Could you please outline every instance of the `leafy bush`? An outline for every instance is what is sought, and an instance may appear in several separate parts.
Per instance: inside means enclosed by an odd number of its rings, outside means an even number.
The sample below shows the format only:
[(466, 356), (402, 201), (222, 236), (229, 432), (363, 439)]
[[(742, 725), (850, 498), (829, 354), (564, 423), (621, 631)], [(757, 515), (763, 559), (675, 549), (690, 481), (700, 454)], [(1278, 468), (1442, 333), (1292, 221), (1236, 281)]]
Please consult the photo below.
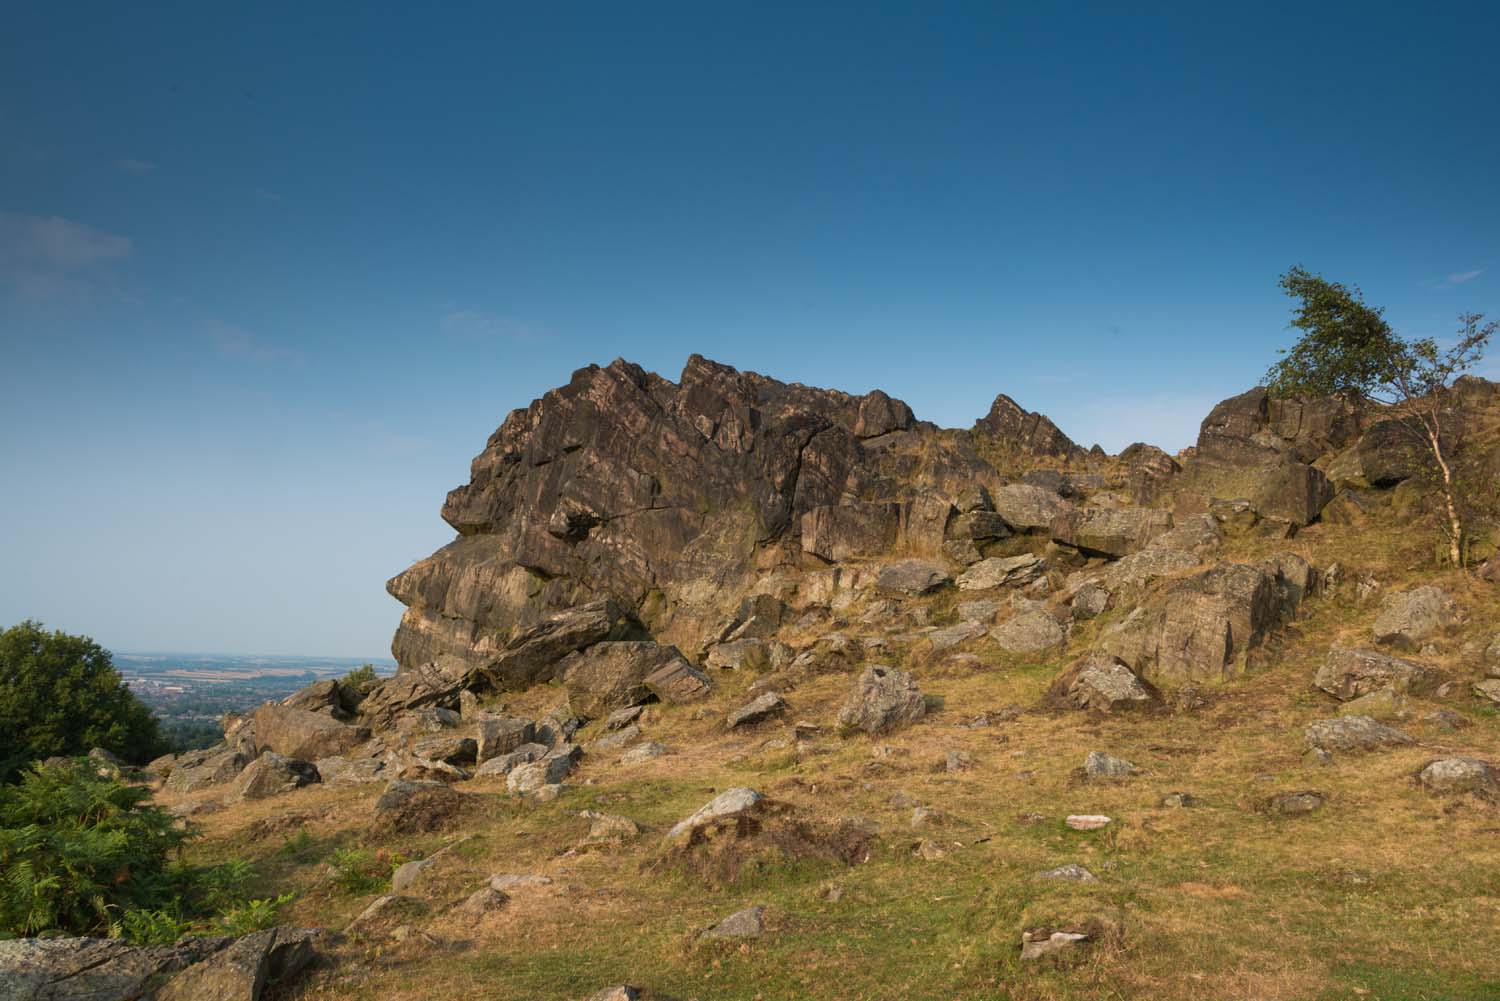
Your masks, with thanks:
[(45, 631), (39, 623), (28, 620), (0, 633), (0, 782), (10, 781), (28, 763), (51, 756), (77, 756), (99, 746), (132, 763), (143, 763), (168, 750), (155, 717), (131, 692), (113, 666), (110, 654), (89, 638)]
[(226, 934), (238, 936), (267, 929), (276, 925), (280, 909), (291, 901), (295, 895), (289, 893), (273, 898), (250, 899), (221, 913), (218, 919), (219, 928)]
[(365, 894), (384, 888), (391, 870), (363, 848), (345, 847), (335, 850), (330, 860), (331, 876), (334, 886), (344, 892), (352, 894)]
[(365, 663), (361, 667), (349, 670), (342, 678), (340, 684), (351, 692), (362, 696), (380, 680), (377, 675), (373, 664)]
[(149, 791), (102, 774), (87, 760), (71, 759), (65, 762), (33, 766), (15, 784), (0, 786), (0, 937), (29, 936), (47, 932), (114, 935), (143, 943), (170, 943), (190, 931), (208, 929), (215, 915), (223, 928), (263, 927), (289, 898), (248, 900), (247, 888), (256, 874), (242, 859), (211, 867), (193, 867), (182, 863), (181, 847), (192, 836), (166, 812), (148, 803)]

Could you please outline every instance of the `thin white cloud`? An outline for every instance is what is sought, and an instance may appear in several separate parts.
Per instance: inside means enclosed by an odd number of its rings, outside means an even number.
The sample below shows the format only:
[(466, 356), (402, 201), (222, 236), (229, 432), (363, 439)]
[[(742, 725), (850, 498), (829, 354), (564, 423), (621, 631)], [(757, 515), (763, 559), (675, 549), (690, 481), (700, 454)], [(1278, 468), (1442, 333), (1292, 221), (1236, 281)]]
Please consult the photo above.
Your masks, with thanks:
[(531, 342), (542, 339), (542, 333), (535, 328), (507, 318), (499, 317), (478, 310), (468, 309), (453, 309), (442, 314), (439, 325), (445, 334), (456, 337), (487, 340), (496, 339), (520, 342)]
[(1424, 283), (1428, 288), (1441, 289), (1452, 288), (1471, 281), (1479, 277), (1484, 273), (1484, 269), (1475, 269), (1447, 275), (1443, 279)]
[(282, 202), (282, 197), (278, 192), (263, 188), (256, 188), (252, 192), (256, 199), (267, 204), (276, 204)]
[(130, 255), (134, 246), (130, 238), (106, 233), (91, 226), (57, 217), (46, 217), (0, 213), (0, 259), (67, 269), (73, 269), (124, 258)]
[(115, 161), (114, 166), (121, 171), (138, 176), (143, 176), (152, 172), (156, 169), (156, 165), (153, 161), (131, 158), (123, 158)]
[(206, 328), (206, 335), (221, 356), (227, 359), (265, 364), (283, 362), (293, 362), (301, 360), (298, 353), (289, 348), (271, 343), (242, 328), (215, 320), (209, 322)]
[(133, 251), (132, 241), (127, 237), (108, 233), (85, 224), (53, 216), (38, 216), (0, 212), (0, 284), (7, 285), (22, 298), (39, 300), (56, 299), (86, 300), (102, 284), (110, 284), (110, 273), (106, 266), (129, 257)]

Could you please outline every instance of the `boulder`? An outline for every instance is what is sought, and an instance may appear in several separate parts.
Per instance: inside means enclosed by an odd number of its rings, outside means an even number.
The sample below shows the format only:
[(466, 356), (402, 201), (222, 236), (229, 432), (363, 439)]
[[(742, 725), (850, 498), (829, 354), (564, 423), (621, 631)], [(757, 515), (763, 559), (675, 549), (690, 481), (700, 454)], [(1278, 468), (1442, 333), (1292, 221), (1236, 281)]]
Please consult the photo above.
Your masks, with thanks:
[(1007, 586), (1017, 586), (1036, 580), (1045, 573), (1046, 564), (1042, 557), (1028, 553), (1012, 557), (995, 557), (984, 559), (973, 565), (956, 579), (958, 588), (963, 591), (986, 590)]
[(1393, 486), (1418, 474), (1425, 466), (1427, 459), (1420, 430), (1395, 419), (1376, 421), (1365, 431), (1351, 451), (1357, 475), (1371, 486), (1382, 487)]
[(664, 703), (677, 704), (697, 701), (712, 692), (713, 682), (708, 676), (695, 668), (684, 659), (679, 658), (667, 662), (643, 679), (643, 684)]
[(1072, 505), (1045, 488), (1022, 484), (1006, 484), (993, 492), (994, 509), (1010, 527), (1019, 532), (1050, 532), (1054, 520), (1072, 511)]
[(507, 788), (510, 792), (522, 794), (533, 793), (545, 786), (555, 785), (562, 782), (573, 770), (575, 759), (569, 754), (551, 753), (540, 760), (515, 766), (507, 775)]
[(227, 938), (189, 938), (169, 946), (132, 945), (121, 939), (59, 937), (0, 939), (0, 997), (7, 1001), (134, 1001), (150, 997), (154, 985), (226, 948), (232, 940)]
[(549, 753), (549, 748), (543, 744), (532, 742), (520, 745), (514, 749), (485, 760), (475, 771), (475, 777), (492, 777), (508, 775), (513, 769), (523, 764), (539, 761)]
[(456, 708), (467, 671), (467, 664), (460, 658), (449, 656), (404, 670), (372, 687), (360, 704), (361, 718), (373, 728), (386, 728), (400, 713), (431, 707)]
[(1304, 816), (1321, 809), (1325, 801), (1324, 796), (1318, 791), (1307, 790), (1281, 794), (1271, 797), (1265, 804), (1265, 809), (1269, 812), (1285, 816)]
[(710, 939), (735, 939), (758, 938), (764, 933), (764, 906), (753, 906), (736, 912), (722, 919), (703, 933), (702, 937)]
[(1101, 752), (1095, 751), (1087, 755), (1084, 766), (1084, 774), (1090, 779), (1110, 779), (1125, 778), (1138, 772), (1139, 768), (1130, 761)]
[(322, 757), (344, 755), (369, 738), (369, 729), (340, 722), (325, 714), (267, 702), (254, 713), (255, 736), (258, 749), (305, 761)]
[(1500, 796), (1500, 770), (1486, 762), (1473, 758), (1457, 756), (1430, 761), (1419, 771), (1418, 780), (1422, 787), (1431, 792), (1444, 795), (1471, 793), (1489, 796)]
[(1050, 527), (1053, 540), (1094, 555), (1117, 558), (1142, 550), (1154, 539), (1171, 529), (1173, 521), (1170, 513), (1163, 510), (1133, 507), (1121, 508), (1091, 508), (1073, 510), (1054, 519)]
[(726, 722), (730, 729), (754, 725), (784, 714), (787, 708), (785, 700), (776, 692), (766, 692), (729, 713)]
[(1062, 647), (1066, 641), (1066, 634), (1063, 628), (1052, 615), (1042, 610), (1021, 611), (1005, 621), (990, 632), (991, 638), (1005, 651), (1017, 654), (1036, 654)]
[(922, 718), (926, 710), (925, 699), (911, 676), (900, 669), (884, 665), (870, 665), (861, 675), (839, 712), (837, 721), (840, 729), (848, 731), (859, 730), (869, 734), (886, 733), (911, 724)]
[(748, 787), (736, 787), (725, 791), (671, 828), (666, 836), (667, 841), (674, 840), (702, 826), (726, 817), (735, 816), (754, 810), (765, 799), (760, 793)]
[(1437, 679), (1436, 673), (1424, 665), (1371, 650), (1345, 648), (1334, 645), (1314, 678), (1315, 686), (1341, 700), (1346, 701), (1387, 688), (1401, 694), (1422, 694), (1435, 686)]
[(316, 712), (326, 712), (338, 718), (346, 718), (348, 707), (338, 679), (325, 679), (316, 682), (283, 699), (282, 704), (289, 707)]
[(1225, 562), (1173, 585), (1149, 605), (1140, 607), (1101, 636), (1100, 646), (1152, 683), (1218, 680), (1243, 672), (1246, 657), (1285, 616), (1284, 595), (1276, 577), (1264, 568)]
[(432, 761), (439, 761), (457, 765), (471, 765), (476, 763), (477, 751), (477, 740), (460, 735), (445, 735), (417, 741), (411, 749), (418, 757)]
[(1107, 712), (1116, 712), (1149, 706), (1155, 699), (1153, 691), (1134, 674), (1123, 662), (1106, 654), (1094, 652), (1084, 656), (1057, 679), (1048, 691), (1051, 697), (1074, 708)]
[(1381, 610), (1372, 628), (1375, 643), (1409, 650), (1419, 648), (1424, 641), (1452, 625), (1456, 619), (1456, 607), (1452, 598), (1440, 587), (1425, 585), (1407, 591), (1389, 595), (1383, 600)]
[(157, 1001), (258, 1001), (267, 983), (286, 984), (315, 958), (314, 946), (319, 934), (316, 930), (273, 928), (247, 935), (223, 949), (201, 960), (175, 976), (155, 994)]
[(481, 764), (503, 754), (509, 753), (535, 740), (535, 724), (529, 720), (518, 718), (498, 716), (486, 716), (476, 720), (473, 731), (475, 742), (475, 761)]
[(876, 588), (882, 592), (903, 596), (917, 596), (930, 593), (952, 582), (952, 578), (945, 567), (941, 564), (926, 560), (910, 559), (886, 566), (881, 571), (876, 581)]
[(440, 781), (396, 779), (390, 782), (374, 804), (373, 819), (385, 829), (406, 833), (434, 830), (456, 814), (465, 802), (466, 796)]
[(989, 628), (984, 623), (975, 621), (964, 621), (952, 626), (937, 629), (927, 636), (933, 653), (942, 653), (985, 635)]
[(233, 788), (234, 798), (253, 800), (267, 798), (322, 781), (316, 765), (310, 762), (285, 757), (273, 751), (267, 751), (255, 760), (249, 763), (236, 779)]
[(245, 767), (249, 759), (239, 752), (220, 748), (211, 748), (206, 750), (184, 752), (178, 759), (164, 785), (165, 791), (178, 795), (186, 794), (233, 781)]
[(610, 641), (598, 643), (585, 650), (568, 655), (558, 667), (559, 676), (568, 693), (569, 704), (574, 714), (591, 719), (602, 718), (614, 710), (644, 702), (652, 697), (652, 691), (645, 683), (646, 679), (665, 667), (678, 669), (675, 662), (686, 660), (677, 648), (648, 641)]
[(945, 534), (950, 541), (961, 541), (982, 542), (1005, 538), (1011, 534), (1011, 528), (1000, 514), (992, 510), (983, 510), (963, 513), (954, 517), (947, 523)]
[(1367, 716), (1351, 716), (1316, 721), (1305, 728), (1305, 736), (1309, 747), (1330, 751), (1369, 751), (1385, 747), (1398, 746), (1413, 743), (1413, 738), (1399, 730), (1378, 722)]
[(634, 638), (641, 630), (639, 622), (612, 599), (606, 598), (553, 614), (515, 636), (499, 654), (484, 663), (478, 673), (492, 687), (503, 690), (524, 688), (552, 678), (568, 655), (600, 643)]

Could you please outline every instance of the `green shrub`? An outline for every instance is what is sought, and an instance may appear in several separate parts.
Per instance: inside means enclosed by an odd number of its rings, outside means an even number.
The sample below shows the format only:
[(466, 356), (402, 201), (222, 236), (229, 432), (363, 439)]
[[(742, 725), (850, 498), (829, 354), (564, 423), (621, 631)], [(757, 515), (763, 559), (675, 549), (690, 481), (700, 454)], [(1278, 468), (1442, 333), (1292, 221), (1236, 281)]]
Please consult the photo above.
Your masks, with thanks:
[(352, 894), (367, 894), (384, 888), (389, 878), (390, 868), (376, 859), (365, 849), (353, 847), (346, 847), (335, 850), (330, 860), (332, 884), (341, 891)]
[(132, 763), (141, 764), (169, 749), (150, 710), (134, 696), (113, 666), (109, 653), (87, 637), (45, 631), (39, 623), (28, 620), (0, 633), (0, 782), (9, 781), (30, 762), (52, 756), (78, 756), (99, 746)]
[(189, 932), (209, 930), (215, 923), (226, 929), (266, 927), (289, 898), (248, 899), (255, 872), (241, 859), (210, 867), (193, 867), (182, 863), (181, 847), (192, 836), (166, 812), (148, 803), (149, 791), (100, 774), (86, 759), (72, 759), (59, 763), (38, 765), (23, 773), (18, 783), (0, 786), (0, 937), (31, 936), (43, 933), (108, 934), (142, 943), (167, 944)]
[(217, 924), (224, 934), (239, 936), (267, 929), (276, 925), (279, 911), (294, 898), (293, 894), (287, 893), (274, 898), (251, 899), (228, 909), (219, 915)]
[(366, 663), (358, 668), (352, 669), (344, 675), (340, 682), (341, 686), (358, 695), (363, 695), (380, 680), (372, 664)]

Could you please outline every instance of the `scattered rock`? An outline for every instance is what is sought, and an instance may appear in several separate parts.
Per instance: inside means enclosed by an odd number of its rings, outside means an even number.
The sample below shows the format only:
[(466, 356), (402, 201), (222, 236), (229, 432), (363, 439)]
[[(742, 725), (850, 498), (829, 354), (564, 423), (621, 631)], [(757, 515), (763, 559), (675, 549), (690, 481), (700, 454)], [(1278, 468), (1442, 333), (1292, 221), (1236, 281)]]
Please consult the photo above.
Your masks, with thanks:
[(510, 753), (535, 740), (535, 724), (529, 720), (508, 717), (490, 716), (478, 720), (475, 725), (475, 760), (482, 764), (501, 755)]
[(1366, 716), (1342, 716), (1334, 719), (1318, 720), (1306, 727), (1305, 736), (1309, 746), (1330, 751), (1369, 751), (1384, 747), (1397, 746), (1413, 743), (1413, 738), (1402, 732)]
[(1473, 685), (1473, 694), (1494, 704), (1500, 704), (1500, 679), (1491, 678)]
[(629, 985), (616, 985), (601, 989), (589, 997), (586, 1001), (638, 1001), (641, 995), (640, 989)]
[(1000, 602), (992, 600), (972, 600), (958, 603), (955, 610), (960, 622), (969, 622), (983, 624), (992, 624), (1000, 609)]
[(1075, 708), (1105, 712), (1118, 712), (1148, 706), (1156, 700), (1153, 690), (1143, 682), (1119, 659), (1100, 652), (1094, 652), (1086, 655), (1055, 680), (1049, 691), (1049, 697)]
[(1171, 792), (1161, 798), (1159, 805), (1164, 808), (1190, 808), (1200, 805), (1199, 797), (1187, 792)]
[(1055, 931), (1048, 929), (1035, 929), (1022, 932), (1021, 960), (1027, 962), (1033, 962), (1068, 952), (1089, 941), (1089, 935), (1082, 931)]
[(787, 702), (776, 692), (768, 691), (731, 712), (726, 719), (727, 726), (732, 729), (744, 726), (755, 725), (772, 718), (784, 715), (787, 709)]
[(863, 672), (838, 714), (838, 726), (845, 731), (860, 730), (871, 735), (889, 732), (911, 724), (922, 718), (926, 710), (925, 700), (911, 676), (900, 669), (884, 665), (872, 665)]
[(1056, 619), (1045, 611), (1035, 610), (1021, 612), (1002, 623), (990, 633), (992, 639), (1005, 651), (1020, 654), (1033, 654), (1058, 648), (1066, 643), (1066, 633)]
[(375, 898), (345, 929), (350, 934), (370, 935), (389, 931), (391, 927), (413, 917), (425, 914), (428, 909), (427, 904), (419, 898), (394, 894), (386, 894)]
[(272, 928), (247, 935), (179, 973), (155, 994), (156, 1001), (257, 1001), (267, 983), (287, 983), (313, 961), (319, 932), (311, 929)]
[(933, 653), (941, 653), (983, 636), (988, 630), (984, 623), (976, 621), (964, 621), (952, 626), (938, 629), (927, 635)]
[(917, 596), (930, 593), (952, 582), (952, 577), (942, 564), (924, 560), (910, 559), (886, 566), (881, 571), (876, 581), (876, 588), (882, 592), (906, 596)]
[(1039, 873), (1037, 878), (1077, 882), (1095, 882), (1098, 878), (1089, 870), (1078, 863), (1068, 863), (1061, 866)]
[(626, 817), (598, 812), (590, 810), (580, 812), (580, 817), (589, 821), (590, 826), (586, 841), (593, 844), (623, 842), (637, 837), (640, 833), (640, 828), (634, 821)]
[(486, 885), (468, 896), (458, 907), (461, 911), (469, 915), (478, 916), (492, 912), (505, 906), (510, 900), (508, 895), (490, 886)]
[(237, 798), (252, 800), (267, 798), (321, 781), (317, 767), (309, 762), (288, 758), (268, 750), (245, 768), (236, 779), (233, 788), (233, 795)]
[(527, 743), (520, 746), (514, 750), (489, 759), (479, 766), (475, 773), (475, 777), (494, 777), (507, 775), (518, 766), (539, 761), (549, 753), (549, 749), (544, 745), (539, 743)]
[(420, 833), (439, 829), (457, 816), (465, 801), (465, 795), (440, 782), (428, 780), (412, 780), (397, 779), (389, 783), (374, 805), (374, 817), (381, 828), (402, 833)]
[(667, 834), (667, 840), (673, 840), (699, 827), (725, 817), (733, 816), (749, 811), (762, 802), (764, 798), (758, 791), (745, 787), (737, 787), (725, 791), (695, 812), (675, 825)]
[(1436, 684), (1436, 674), (1424, 665), (1374, 651), (1333, 646), (1314, 679), (1314, 685), (1344, 702), (1387, 687), (1396, 693), (1423, 694)]
[(1092, 831), (1101, 829), (1112, 822), (1112, 818), (1104, 815), (1070, 815), (1065, 818), (1065, 825), (1071, 829), (1079, 831)]
[(510, 894), (537, 891), (552, 885), (553, 881), (550, 877), (538, 874), (495, 874), (490, 877), (488, 884), (491, 888), (499, 892)]
[(1451, 626), (1456, 618), (1456, 606), (1448, 593), (1436, 586), (1424, 585), (1405, 592), (1389, 595), (1383, 601), (1381, 611), (1371, 630), (1376, 643), (1410, 650), (1418, 648), (1424, 640)]
[(576, 759), (571, 753), (558, 753), (554, 751), (537, 761), (517, 765), (507, 775), (507, 788), (510, 792), (519, 794), (534, 793), (543, 787), (558, 784), (572, 772)]
[(647, 742), (627, 750), (620, 758), (620, 764), (635, 764), (663, 756), (669, 753), (669, 749), (666, 744), (658, 742)]
[(1391, 717), (1402, 715), (1407, 703), (1405, 697), (1399, 694), (1392, 688), (1387, 686), (1358, 697), (1339, 706), (1337, 711), (1339, 715), (1382, 717)]
[(1130, 761), (1097, 751), (1087, 754), (1084, 766), (1084, 774), (1091, 779), (1110, 779), (1123, 778), (1137, 773), (1140, 769)]
[(239, 751), (219, 749), (200, 750), (182, 753), (165, 782), (164, 787), (167, 792), (180, 795), (231, 782), (244, 769), (249, 759)]
[(1286, 816), (1299, 816), (1313, 813), (1323, 806), (1324, 798), (1321, 793), (1314, 791), (1297, 791), (1278, 795), (1271, 798), (1266, 804), (1266, 809), (1270, 812)]
[(1446, 795), (1462, 793), (1473, 793), (1491, 796), (1500, 795), (1500, 770), (1484, 761), (1467, 757), (1456, 756), (1431, 761), (1419, 771), (1418, 780), (1424, 789), (1434, 793)]
[(957, 578), (957, 587), (963, 591), (987, 590), (1008, 586), (1017, 586), (1029, 583), (1041, 577), (1046, 572), (1046, 562), (1035, 554), (1027, 553), (1011, 557), (993, 557), (981, 560), (970, 567)]
[(757, 905), (739, 911), (727, 916), (703, 933), (702, 937), (713, 939), (736, 938), (740, 939), (761, 937), (764, 932), (764, 906)]
[(425, 858), (419, 860), (409, 861), (396, 868), (391, 877), (391, 893), (398, 895), (402, 895), (415, 884), (422, 874), (435, 865), (435, 858)]
[(713, 682), (707, 675), (695, 668), (684, 659), (677, 659), (667, 663), (645, 678), (643, 684), (664, 703), (675, 704), (689, 703), (704, 698), (712, 691)]

